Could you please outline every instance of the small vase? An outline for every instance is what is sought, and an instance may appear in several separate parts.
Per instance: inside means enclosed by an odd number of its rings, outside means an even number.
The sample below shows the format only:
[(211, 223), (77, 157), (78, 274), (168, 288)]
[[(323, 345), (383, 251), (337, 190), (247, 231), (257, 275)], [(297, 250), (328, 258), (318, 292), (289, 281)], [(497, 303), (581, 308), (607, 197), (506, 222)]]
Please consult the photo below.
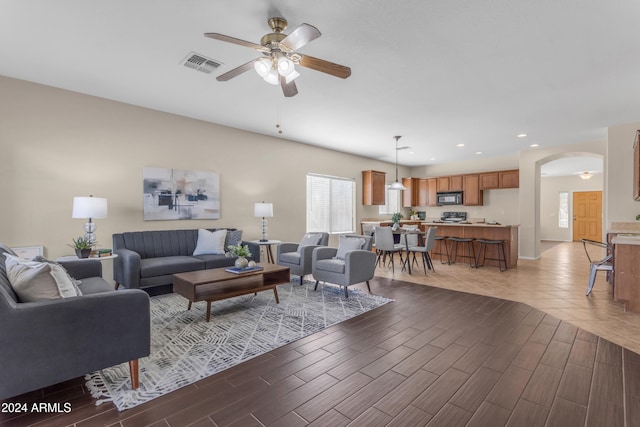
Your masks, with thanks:
[(235, 261), (235, 267), (239, 269), (243, 269), (247, 267), (248, 265), (248, 260), (244, 257), (238, 257)]
[(400, 223), (397, 222), (393, 223), (392, 228), (393, 231), (397, 231), (399, 228), (399, 224)]

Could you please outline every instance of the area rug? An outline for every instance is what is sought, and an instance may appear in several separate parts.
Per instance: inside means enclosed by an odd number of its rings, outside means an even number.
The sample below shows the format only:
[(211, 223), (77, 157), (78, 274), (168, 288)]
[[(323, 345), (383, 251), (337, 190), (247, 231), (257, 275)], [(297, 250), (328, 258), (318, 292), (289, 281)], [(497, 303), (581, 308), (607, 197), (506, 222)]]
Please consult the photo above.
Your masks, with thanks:
[(187, 310), (188, 300), (176, 294), (161, 295), (151, 298), (151, 355), (140, 360), (140, 386), (138, 390), (131, 390), (128, 362), (87, 375), (87, 387), (98, 404), (111, 400), (118, 410), (122, 411), (139, 405), (286, 344), (386, 304), (393, 300), (350, 289), (348, 298), (344, 298), (343, 287), (319, 284), (317, 292), (313, 290), (314, 283), (307, 282), (302, 286), (296, 282), (278, 286), (279, 304), (275, 302), (273, 291), (264, 291), (257, 294), (237, 297), (212, 303), (210, 323), (205, 321), (206, 302), (194, 303), (191, 310)]

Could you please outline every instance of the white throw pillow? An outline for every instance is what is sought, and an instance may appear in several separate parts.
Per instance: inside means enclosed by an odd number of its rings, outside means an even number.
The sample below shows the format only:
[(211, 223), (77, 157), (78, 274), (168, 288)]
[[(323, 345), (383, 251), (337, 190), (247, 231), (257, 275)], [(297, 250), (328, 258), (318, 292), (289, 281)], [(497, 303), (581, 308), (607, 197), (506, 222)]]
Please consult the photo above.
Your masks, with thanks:
[(198, 236), (197, 245), (192, 255), (219, 254), (225, 254), (225, 248), (224, 246), (227, 233), (226, 229), (219, 230), (212, 232), (205, 229), (198, 229)]
[(335, 259), (345, 259), (346, 253), (355, 250), (359, 250), (363, 248), (365, 243), (365, 239), (356, 237), (350, 237), (341, 235), (339, 239), (339, 244)]
[(42, 300), (64, 298), (80, 295), (63, 267), (57, 264), (51, 263), (31, 261), (8, 254), (4, 254), (6, 259), (5, 263), (8, 277), (12, 287), (18, 296), (20, 302), (32, 302)]

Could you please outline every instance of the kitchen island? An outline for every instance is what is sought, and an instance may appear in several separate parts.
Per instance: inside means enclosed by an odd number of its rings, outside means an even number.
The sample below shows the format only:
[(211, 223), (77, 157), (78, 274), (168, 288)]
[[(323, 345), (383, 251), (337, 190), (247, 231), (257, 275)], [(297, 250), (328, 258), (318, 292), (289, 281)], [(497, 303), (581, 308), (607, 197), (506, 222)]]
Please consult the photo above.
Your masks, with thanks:
[[(436, 236), (469, 238), (493, 240), (505, 240), (506, 265), (510, 268), (517, 267), (518, 253), (518, 229), (519, 225), (511, 225), (495, 224), (472, 222), (462, 222), (456, 223), (433, 220), (429, 221), (409, 220), (402, 220), (399, 225), (418, 225), (422, 231), (426, 231), (431, 227), (437, 227)], [(442, 261), (447, 261), (445, 248), (439, 246), (447, 243), (450, 248), (451, 243), (444, 240), (440, 240), (435, 242), (435, 247), (432, 254), (435, 260), (442, 257)], [(362, 226), (371, 227), (374, 225), (387, 226), (392, 226), (391, 222), (387, 220), (377, 222), (372, 220), (368, 220), (362, 222)], [(488, 258), (498, 258), (498, 245), (488, 245), (486, 256)], [(498, 261), (487, 259), (486, 265), (498, 267)], [(474, 247), (477, 255), (479, 244), (474, 241)], [(440, 253), (444, 255), (437, 255)]]

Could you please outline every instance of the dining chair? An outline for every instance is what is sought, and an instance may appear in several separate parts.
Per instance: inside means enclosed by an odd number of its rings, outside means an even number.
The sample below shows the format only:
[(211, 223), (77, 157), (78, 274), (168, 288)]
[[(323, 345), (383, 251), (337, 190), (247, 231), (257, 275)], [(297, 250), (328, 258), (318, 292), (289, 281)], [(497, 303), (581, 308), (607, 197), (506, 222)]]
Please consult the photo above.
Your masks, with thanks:
[(594, 286), (596, 275), (598, 271), (606, 271), (613, 272), (614, 267), (613, 258), (613, 253), (608, 253), (602, 260), (592, 260), (592, 259), (588, 251), (588, 245), (599, 247), (603, 249), (610, 249), (607, 243), (586, 239), (582, 239), (583, 246), (588, 259), (590, 263), (590, 271), (588, 284), (588, 288), (586, 292), (586, 296), (589, 296)]
[[(416, 258), (416, 253), (420, 253), (422, 259), (425, 276), (428, 268), (435, 272), (435, 269), (432, 262), (431, 253), (435, 245), (435, 239), (436, 235), (437, 227), (430, 227), (427, 232), (424, 242), (425, 242), (424, 246), (420, 245), (409, 246), (409, 251), (412, 253), (414, 262)], [(408, 254), (406, 258), (409, 258)]]
[(404, 247), (399, 244), (394, 243), (393, 233), (390, 227), (386, 227), (376, 226), (374, 235), (375, 239), (375, 246), (378, 253), (376, 264), (379, 265), (382, 260), (382, 265), (386, 265), (386, 256), (389, 255), (392, 269), (395, 273), (394, 258), (395, 253), (399, 253), (401, 263), (403, 263), (403, 259), (402, 254)]

